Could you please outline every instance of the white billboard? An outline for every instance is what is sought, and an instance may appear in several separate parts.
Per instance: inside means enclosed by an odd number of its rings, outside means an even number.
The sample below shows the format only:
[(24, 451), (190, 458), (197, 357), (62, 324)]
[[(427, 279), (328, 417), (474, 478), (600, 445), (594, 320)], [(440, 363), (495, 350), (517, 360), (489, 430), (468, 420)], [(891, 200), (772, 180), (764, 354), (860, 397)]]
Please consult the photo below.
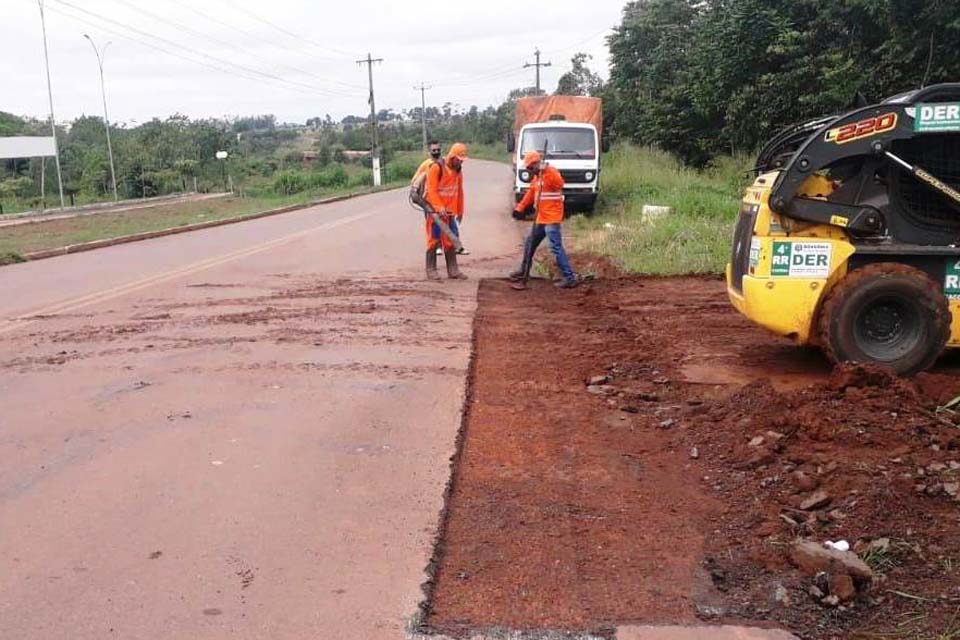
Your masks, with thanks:
[(16, 136), (14, 137), (0, 137), (0, 159), (8, 159), (42, 157), (51, 157), (56, 155), (54, 137), (30, 136)]

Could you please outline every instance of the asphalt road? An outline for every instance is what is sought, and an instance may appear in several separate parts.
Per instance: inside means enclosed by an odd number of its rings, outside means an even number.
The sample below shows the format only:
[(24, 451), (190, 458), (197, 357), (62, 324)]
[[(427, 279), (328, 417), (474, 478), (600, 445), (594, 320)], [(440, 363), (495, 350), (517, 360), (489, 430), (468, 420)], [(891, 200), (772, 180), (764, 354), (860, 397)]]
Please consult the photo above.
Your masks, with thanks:
[[(264, 219), (0, 269), (0, 623), (0, 637), (23, 640), (263, 638), (268, 639), (400, 638), (417, 612), (454, 449), (469, 353), (477, 281), (432, 283), (422, 281), (423, 219), (409, 208), (400, 190)], [(462, 236), (473, 254), (462, 262), (470, 276), (497, 274), (512, 264), (522, 231), (505, 212), (510, 170), (504, 165), (471, 161), (466, 168), (467, 217)]]

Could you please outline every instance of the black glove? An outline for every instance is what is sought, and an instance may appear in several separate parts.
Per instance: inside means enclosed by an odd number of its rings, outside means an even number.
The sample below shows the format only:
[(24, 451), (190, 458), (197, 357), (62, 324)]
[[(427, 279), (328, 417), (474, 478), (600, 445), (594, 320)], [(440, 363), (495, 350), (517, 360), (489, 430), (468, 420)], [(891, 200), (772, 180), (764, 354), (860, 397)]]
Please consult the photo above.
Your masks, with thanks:
[(523, 212), (518, 210), (514, 210), (512, 213), (512, 217), (516, 220), (522, 220), (524, 216)]

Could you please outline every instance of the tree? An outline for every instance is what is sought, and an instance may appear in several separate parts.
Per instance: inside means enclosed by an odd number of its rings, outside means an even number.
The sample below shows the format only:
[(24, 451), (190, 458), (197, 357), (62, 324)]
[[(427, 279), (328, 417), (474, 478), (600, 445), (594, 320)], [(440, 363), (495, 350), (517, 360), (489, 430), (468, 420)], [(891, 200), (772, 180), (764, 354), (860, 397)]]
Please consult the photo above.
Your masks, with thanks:
[(328, 144), (322, 144), (319, 148), (317, 158), (317, 162), (322, 166), (327, 166), (331, 162), (333, 154), (331, 148)]
[(858, 90), (875, 100), (929, 83), (956, 80), (960, 75), (960, 59), (954, 53), (960, 46), (960, 6), (940, 0), (859, 0), (844, 2), (825, 0), (636, 0), (625, 5), (621, 22), (609, 40), (611, 59), (610, 80), (603, 92), (613, 134), (673, 151), (689, 162), (702, 165), (719, 153), (755, 149), (778, 130), (792, 123), (845, 110)]
[(25, 123), (23, 119), (8, 113), (0, 111), (0, 136), (11, 136), (20, 134), (24, 129)]
[(581, 52), (576, 54), (571, 58), (572, 68), (559, 78), (556, 94), (561, 95), (584, 96), (588, 95), (595, 96), (599, 94), (603, 85), (601, 77), (589, 69), (586, 64), (588, 60), (593, 59), (590, 55)]
[(190, 159), (182, 159), (175, 162), (174, 167), (175, 171), (180, 175), (182, 190), (185, 191), (188, 189), (188, 179), (192, 179), (198, 176), (199, 166), (198, 161)]

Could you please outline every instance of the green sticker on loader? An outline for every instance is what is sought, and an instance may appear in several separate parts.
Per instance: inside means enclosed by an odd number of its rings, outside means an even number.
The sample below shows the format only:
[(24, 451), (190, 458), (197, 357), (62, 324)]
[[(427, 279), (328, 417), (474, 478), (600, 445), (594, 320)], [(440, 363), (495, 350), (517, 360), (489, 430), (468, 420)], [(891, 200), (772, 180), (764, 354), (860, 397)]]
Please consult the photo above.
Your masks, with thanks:
[(945, 274), (944, 287), (944, 295), (951, 300), (960, 300), (960, 261), (951, 260), (947, 262)]
[(920, 132), (955, 131), (960, 131), (960, 103), (937, 103), (935, 104), (918, 104), (913, 108), (914, 126), (915, 131)]
[(773, 250), (771, 271), (771, 275), (776, 276), (789, 276), (790, 266), (790, 259), (792, 252), (792, 242), (773, 242)]
[(772, 255), (771, 276), (810, 278), (827, 278), (830, 273), (830, 266), (832, 250), (832, 244), (828, 242), (810, 242), (796, 241), (792, 242), (774, 241)]

